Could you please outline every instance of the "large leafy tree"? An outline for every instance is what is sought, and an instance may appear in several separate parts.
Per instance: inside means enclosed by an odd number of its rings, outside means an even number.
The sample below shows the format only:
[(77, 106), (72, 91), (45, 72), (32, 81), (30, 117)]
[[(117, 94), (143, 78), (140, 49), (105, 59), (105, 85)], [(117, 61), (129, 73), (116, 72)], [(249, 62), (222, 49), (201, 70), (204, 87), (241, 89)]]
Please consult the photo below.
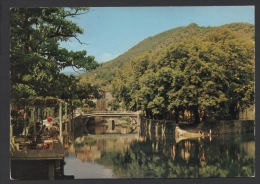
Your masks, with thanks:
[(171, 90), (168, 93), (170, 101), (170, 107), (180, 108), (184, 108), (193, 112), (195, 118), (195, 122), (200, 122), (200, 117), (204, 117), (200, 113), (202, 111), (204, 116), (208, 113), (212, 114), (213, 117), (222, 118), (237, 119), (239, 106), (243, 108), (254, 103), (254, 43), (250, 40), (241, 38), (230, 30), (226, 28), (218, 28), (210, 32), (201, 38), (194, 38), (186, 40), (174, 45), (167, 53), (164, 61), (170, 59), (170, 65), (174, 70), (174, 79)]
[(83, 30), (77, 24), (72, 21), (72, 18), (79, 15), (84, 14), (88, 12), (88, 8), (12, 8), (10, 14), (11, 44), (10, 54), (11, 68), (12, 100), (16, 100), (22, 97), (26, 98), (30, 96), (54, 96), (59, 97), (66, 96), (66, 94), (62, 94), (62, 91), (67, 92), (61, 89), (65, 81), (67, 86), (73, 86), (76, 81), (60, 72), (66, 67), (73, 67), (76, 69), (83, 69), (86, 71), (93, 69), (98, 66), (98, 65), (93, 56), (87, 56), (87, 51), (69, 51), (66, 49), (59, 46), (60, 42), (68, 41), (72, 38), (78, 40), (82, 45), (82, 42), (77, 38), (78, 34), (82, 34)]
[(146, 54), (145, 57), (143, 55), (133, 58), (116, 77), (113, 84), (114, 88), (114, 94), (127, 105), (127, 109), (145, 110), (150, 117), (164, 117), (167, 112), (175, 112), (176, 121), (178, 121), (179, 111), (187, 110), (191, 112), (196, 123), (200, 122), (201, 118), (236, 119), (237, 117), (239, 108), (245, 108), (254, 103), (254, 42), (250, 39), (241, 37), (229, 29), (224, 27), (212, 29), (202, 36), (190, 36), (170, 45), (163, 50)]
[(232, 119), (236, 119), (238, 115), (239, 108), (245, 108), (250, 105), (254, 104), (254, 89), (255, 62), (254, 58), (255, 54), (254, 41), (250, 39), (245, 39), (238, 36), (232, 32), (228, 29), (222, 29), (218, 28), (208, 34), (207, 33), (205, 40), (211, 42), (212, 48), (213, 49), (209, 50), (215, 54), (212, 54), (215, 59), (211, 59), (221, 67), (222, 81), (224, 81), (222, 87), (226, 96), (228, 100), (223, 108), (228, 110), (225, 112), (221, 112), (228, 115)]
[(199, 109), (204, 112), (209, 109), (214, 110), (220, 110), (223, 103), (227, 102), (227, 99), (223, 91), (224, 90), (223, 85), (226, 84), (225, 77), (226, 77), (223, 72), (222, 66), (217, 63), (217, 60), (214, 60), (212, 56), (217, 48), (211, 50), (210, 43), (203, 40), (199, 38), (195, 38), (186, 40), (174, 46), (167, 55), (166, 59), (167, 58), (171, 57), (171, 64), (174, 69), (174, 80), (168, 93), (170, 101), (170, 105), (169, 108), (177, 111), (180, 109), (185, 109), (193, 112), (196, 123), (200, 121)]

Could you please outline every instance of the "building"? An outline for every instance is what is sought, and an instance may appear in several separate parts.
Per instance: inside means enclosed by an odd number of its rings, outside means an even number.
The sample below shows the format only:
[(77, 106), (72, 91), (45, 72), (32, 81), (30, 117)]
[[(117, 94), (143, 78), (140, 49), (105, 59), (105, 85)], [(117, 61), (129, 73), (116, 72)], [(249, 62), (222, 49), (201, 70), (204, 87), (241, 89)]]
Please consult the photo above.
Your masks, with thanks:
[(239, 116), (239, 120), (255, 120), (255, 105), (253, 105), (248, 108), (244, 109), (240, 109)]

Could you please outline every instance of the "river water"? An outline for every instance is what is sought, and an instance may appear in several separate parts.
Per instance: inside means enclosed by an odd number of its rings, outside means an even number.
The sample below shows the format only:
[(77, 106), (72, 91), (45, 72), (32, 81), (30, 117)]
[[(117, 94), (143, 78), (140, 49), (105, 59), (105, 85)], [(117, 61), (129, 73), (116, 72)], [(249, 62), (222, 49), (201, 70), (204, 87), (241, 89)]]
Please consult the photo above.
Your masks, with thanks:
[(142, 127), (135, 127), (132, 131), (128, 130), (124, 127), (118, 127), (125, 134), (111, 133), (106, 133), (107, 126), (105, 125), (83, 127), (83, 134), (77, 138), (68, 150), (65, 158), (64, 175), (74, 175), (75, 179), (125, 178), (193, 178), (224, 177), (253, 177), (255, 172), (255, 141), (254, 132), (226, 133), (218, 132), (209, 137), (181, 140), (175, 140), (174, 125), (161, 126), (157, 124), (149, 128), (146, 123), (142, 123)]

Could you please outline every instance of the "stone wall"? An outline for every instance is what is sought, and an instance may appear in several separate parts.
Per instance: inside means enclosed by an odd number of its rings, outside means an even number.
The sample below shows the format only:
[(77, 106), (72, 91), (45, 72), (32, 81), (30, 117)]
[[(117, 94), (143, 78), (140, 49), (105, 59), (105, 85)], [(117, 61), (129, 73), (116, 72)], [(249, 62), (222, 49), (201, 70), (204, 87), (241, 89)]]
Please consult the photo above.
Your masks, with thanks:
[(230, 133), (241, 133), (254, 132), (255, 128), (255, 121), (251, 120), (235, 120), (231, 121), (221, 121), (206, 123), (203, 124), (203, 128), (202, 129), (207, 132), (211, 129), (211, 130), (213, 134)]
[(239, 119), (242, 120), (255, 120), (255, 107), (254, 105), (246, 109), (240, 109), (239, 115)]

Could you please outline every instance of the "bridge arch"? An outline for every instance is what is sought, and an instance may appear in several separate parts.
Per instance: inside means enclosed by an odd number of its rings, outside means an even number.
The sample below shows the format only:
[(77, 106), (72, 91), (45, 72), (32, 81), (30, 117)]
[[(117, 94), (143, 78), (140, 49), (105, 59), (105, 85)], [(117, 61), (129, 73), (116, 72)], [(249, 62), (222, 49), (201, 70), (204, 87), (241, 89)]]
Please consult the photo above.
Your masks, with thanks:
[[(129, 127), (133, 126), (134, 128), (140, 125), (140, 114), (136, 112), (132, 112), (110, 111), (92, 111), (94, 112), (86, 113), (82, 114), (82, 118), (85, 119), (87, 119), (91, 117), (102, 117), (103, 120), (106, 121), (106, 122), (111, 133), (114, 131), (115, 131), (115, 126), (120, 125), (122, 126), (128, 124), (126, 123), (130, 123), (126, 126)], [(130, 119), (131, 120), (125, 123), (124, 120), (121, 119), (124, 117), (126, 117)]]

